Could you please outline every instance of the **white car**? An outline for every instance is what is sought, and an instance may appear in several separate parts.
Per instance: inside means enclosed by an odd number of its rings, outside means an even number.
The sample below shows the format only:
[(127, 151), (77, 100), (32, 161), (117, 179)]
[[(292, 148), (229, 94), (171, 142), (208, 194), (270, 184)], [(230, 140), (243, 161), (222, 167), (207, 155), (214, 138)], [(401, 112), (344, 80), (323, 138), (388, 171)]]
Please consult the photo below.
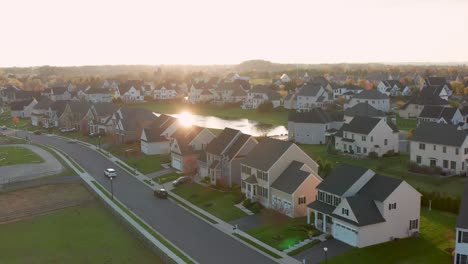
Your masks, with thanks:
[(111, 168), (109, 168), (104, 171), (104, 175), (108, 177), (108, 178), (112, 178), (117, 176), (116, 171), (113, 169)]

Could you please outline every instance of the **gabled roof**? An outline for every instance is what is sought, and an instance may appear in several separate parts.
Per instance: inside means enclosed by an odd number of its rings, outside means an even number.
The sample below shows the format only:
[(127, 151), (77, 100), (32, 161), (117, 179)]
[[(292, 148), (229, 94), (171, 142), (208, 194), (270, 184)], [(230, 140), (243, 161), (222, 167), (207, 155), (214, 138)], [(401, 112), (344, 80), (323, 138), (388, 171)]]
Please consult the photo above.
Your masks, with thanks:
[(181, 153), (183, 155), (187, 155), (192, 154), (197, 152), (190, 144), (199, 134), (204, 128), (196, 126), (191, 126), (193, 127), (181, 127), (174, 133), (172, 137), (177, 140), (178, 145)]
[(323, 89), (322, 85), (321, 85), (318, 83), (305, 83), (304, 85), (299, 88), (298, 96), (313, 96), (313, 97), (317, 96), (320, 90)]
[(368, 198), (382, 202), (386, 200), (390, 195), (404, 180), (384, 176), (376, 174), (365, 184), (357, 194)]
[(399, 89), (403, 89), (404, 87), (399, 80), (384, 80), (382, 81), (386, 87), (390, 87), (392, 88), (396, 85)]
[(259, 142), (246, 157), (242, 163), (245, 165), (264, 171), (268, 171), (271, 167), (294, 143), (275, 139), (269, 138), (265, 138)]
[(85, 94), (110, 94), (110, 92), (108, 90), (99, 88), (88, 88), (90, 89), (84, 90)]
[(46, 97), (42, 97), (38, 100), (38, 104), (37, 104), (32, 108), (34, 109), (38, 109), (45, 110), (49, 109), (49, 108), (54, 102), (50, 99)]
[(425, 78), (425, 83), (428, 85), (437, 85), (441, 86), (445, 85), (449, 85), (449, 84), (445, 78), (446, 77), (440, 77), (432, 76), (434, 77), (429, 77)]
[(381, 120), (382, 119), (363, 116), (356, 116), (348, 123), (344, 123), (340, 130), (341, 131), (343, 131), (367, 135), (368, 134), (372, 131)]
[(459, 215), (458, 215), (456, 227), (459, 228), (468, 229), (468, 181), (465, 181), (465, 186), (459, 210)]
[(353, 213), (356, 218), (357, 222), (355, 222), (347, 218), (343, 217), (339, 215), (333, 214), (333, 216), (339, 219), (357, 226), (364, 226), (378, 223), (385, 222), (385, 220), (382, 216), (374, 201), (374, 200), (361, 196), (352, 196), (346, 198), (347, 201)]
[(374, 89), (370, 90), (364, 90), (358, 94), (357, 94), (352, 98), (363, 99), (389, 99), (389, 96), (378, 91)]
[(416, 141), (421, 142), (452, 146), (461, 146), (465, 140), (468, 134), (468, 131), (464, 130), (458, 130), (457, 126), (446, 124), (431, 122), (422, 122), (415, 130), (413, 136), (409, 139), (412, 141)]
[(216, 155), (223, 155), (226, 148), (229, 144), (233, 142), (236, 138), (242, 134), (239, 130), (229, 128), (225, 128), (219, 135), (208, 144), (206, 148), (206, 152)]
[(358, 103), (352, 107), (345, 109), (344, 114), (346, 116), (355, 116), (376, 117), (383, 117), (387, 115), (382, 111), (375, 108), (371, 105), (367, 103)]
[(30, 99), (30, 100), (21, 101), (13, 102), (10, 103), (10, 109), (13, 111), (22, 111), (24, 108), (25, 107), (29, 105), (34, 99)]
[(93, 106), (99, 116), (106, 116), (111, 115), (116, 111), (118, 110), (118, 106), (112, 103), (96, 103), (98, 104), (94, 104)]
[(403, 109), (405, 109), (408, 105), (412, 104), (421, 105), (449, 105), (448, 101), (441, 98), (440, 98), (438, 94), (434, 94), (429, 90), (432, 88), (426, 89), (428, 87), (426, 87), (422, 89), (426, 91), (424, 92), (422, 91), (418, 94), (414, 96), (404, 105)]
[(421, 118), (434, 118), (438, 119), (443, 118), (448, 121), (453, 119), (454, 116), (458, 109), (457, 108), (438, 106), (424, 106), (424, 107), (419, 116)]
[(67, 104), (70, 106), (70, 111), (71, 109), (72, 113), (78, 113), (82, 115), (84, 115), (87, 113), (91, 106), (92, 105), (86, 102), (79, 102), (71, 101)]
[(349, 164), (345, 163), (342, 163), (336, 167), (316, 188), (339, 196), (344, 194), (362, 175), (366, 173), (369, 169), (362, 167)]
[(306, 171), (301, 170), (304, 163), (296, 161), (293, 161), (280, 175), (273, 183), (271, 187), (286, 193), (290, 194), (294, 193), (297, 189), (307, 178), (311, 173)]
[(431, 85), (429, 86), (425, 86), (420, 92), (420, 96), (425, 97), (431, 97), (435, 96), (439, 97), (440, 94), (443, 90), (443, 86), (439, 85)]
[(343, 114), (342, 112), (336, 113), (329, 113), (320, 108), (314, 108), (309, 111), (305, 112), (300, 112), (292, 111), (290, 112), (288, 117), (288, 121), (300, 123), (317, 123), (324, 124), (336, 121), (342, 121), (343, 119)]

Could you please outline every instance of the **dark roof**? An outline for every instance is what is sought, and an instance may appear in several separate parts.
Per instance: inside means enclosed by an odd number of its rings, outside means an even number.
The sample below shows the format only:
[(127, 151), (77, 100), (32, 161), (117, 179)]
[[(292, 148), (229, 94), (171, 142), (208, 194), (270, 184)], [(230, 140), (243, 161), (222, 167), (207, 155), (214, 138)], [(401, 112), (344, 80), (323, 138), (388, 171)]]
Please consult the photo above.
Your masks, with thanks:
[(228, 149), (224, 154), (228, 157), (230, 158), (234, 158), (234, 155), (237, 154), (242, 147), (251, 137), (251, 135), (243, 134), (242, 133)]
[(25, 107), (29, 105), (34, 99), (30, 99), (32, 100), (29, 100), (13, 102), (10, 103), (10, 109), (13, 111), (22, 111), (24, 108)]
[(443, 99), (439, 97), (439, 94), (434, 91), (435, 87), (424, 87), (422, 91), (418, 94), (414, 96), (405, 104), (403, 108), (406, 108), (409, 104), (424, 105), (449, 105), (448, 101)]
[(362, 175), (368, 171), (368, 169), (360, 166), (352, 165), (346, 163), (342, 163), (336, 167), (316, 188), (339, 196), (344, 194)]
[(133, 107), (123, 107), (119, 109), (123, 116), (122, 123), (125, 131), (136, 131), (143, 128), (152, 123), (157, 121), (158, 117), (151, 111), (147, 109), (143, 108)]
[(246, 157), (242, 163), (248, 166), (264, 171), (268, 171), (271, 167), (285, 152), (288, 149), (294, 144), (290, 142), (269, 138), (267, 138), (260, 141), (252, 150)]
[(46, 97), (43, 97), (38, 100), (38, 104), (37, 104), (32, 108), (36, 109), (40, 109), (45, 110), (49, 109), (49, 108), (54, 102), (50, 99)]
[(382, 202), (403, 182), (403, 180), (376, 174), (372, 177), (370, 181), (365, 184), (359, 191), (357, 194), (368, 198)]
[(419, 116), (421, 118), (436, 118), (438, 119), (443, 118), (448, 121), (453, 119), (453, 118), (455, 114), (458, 109), (456, 108), (447, 107), (439, 106), (424, 106), (424, 107)]
[(170, 140), (163, 136), (161, 136), (162, 131), (159, 127), (151, 126), (149, 127), (143, 129), (143, 130), (145, 134), (147, 143), (148, 142), (159, 142), (168, 141)]
[(257, 183), (257, 179), (253, 176), (252, 175), (250, 176), (244, 180), (246, 182), (250, 184), (255, 184)]
[(229, 128), (225, 128), (217, 137), (210, 142), (206, 148), (206, 152), (216, 155), (220, 155), (224, 154), (224, 151), (228, 145), (229, 144), (238, 136), (242, 133), (238, 130)]
[(363, 116), (356, 116), (348, 123), (344, 123), (340, 130), (341, 131), (351, 132), (353, 133), (364, 134), (366, 135), (370, 133), (381, 120), (382, 119)]
[(192, 154), (197, 152), (190, 144), (193, 140), (204, 128), (196, 126), (193, 126), (188, 128), (186, 127), (181, 127), (178, 129), (176, 131), (172, 136), (173, 138), (177, 140), (178, 145), (182, 155), (187, 155)]
[(312, 209), (323, 213), (329, 215), (331, 215), (335, 209), (335, 207), (333, 206), (317, 200), (315, 200), (315, 201), (307, 205), (308, 207)]
[(96, 103), (98, 104), (94, 104), (93, 106), (99, 116), (106, 116), (111, 115), (116, 111), (118, 110), (118, 106), (112, 103)]
[(284, 192), (290, 194), (294, 193), (297, 189), (307, 178), (310, 174), (310, 172), (303, 171), (301, 168), (304, 164), (303, 162), (293, 161), (280, 175), (273, 183), (271, 187)]
[(439, 77), (433, 76), (435, 77), (429, 77), (425, 78), (425, 81), (427, 85), (438, 85), (442, 86), (445, 85), (449, 85), (449, 84), (445, 78), (446, 77)]
[(92, 105), (86, 102), (79, 102), (71, 101), (68, 103), (72, 112), (73, 113), (77, 113), (82, 115), (82, 116), (86, 114), (90, 108), (91, 106)]
[(425, 97), (430, 97), (435, 96), (439, 97), (439, 96), (443, 89), (443, 86), (439, 85), (429, 85), (431, 86), (426, 86), (419, 92), (420, 96)]
[(456, 126), (451, 125), (432, 122), (422, 122), (415, 130), (413, 136), (409, 139), (412, 141), (416, 141), (428, 143), (438, 144), (452, 146), (461, 146), (465, 140), (468, 134), (468, 131), (464, 130), (458, 130)]
[(358, 94), (357, 94), (352, 98), (363, 99), (389, 99), (389, 96), (378, 91), (374, 89), (370, 90), (364, 90)]
[(344, 111), (344, 115), (347, 116), (357, 116), (376, 117), (384, 117), (386, 114), (382, 111), (375, 108), (369, 104), (367, 103), (358, 103), (352, 107), (348, 108)]
[(390, 87), (392, 88), (396, 85), (399, 89), (403, 89), (404, 87), (399, 80), (384, 80), (382, 81), (386, 87)]
[(68, 101), (64, 101), (63, 100), (54, 102), (48, 107), (51, 107), (49, 108), (56, 112), (59, 117), (63, 112), (65, 108), (68, 103)]
[(319, 123), (323, 124), (328, 123), (335, 121), (342, 121), (343, 119), (343, 113), (341, 112), (333, 114), (324, 111), (323, 109), (319, 108), (314, 108), (309, 111), (305, 112), (300, 112), (292, 111), (289, 113), (288, 120), (289, 121), (300, 123)]
[(459, 210), (459, 215), (458, 215), (456, 227), (466, 229), (468, 229), (468, 180), (465, 181), (465, 186), (461, 202)]
[(345, 198), (347, 201), (353, 213), (357, 220), (357, 223), (347, 218), (343, 217), (339, 215), (333, 214), (333, 216), (339, 219), (350, 223), (357, 226), (364, 226), (378, 223), (385, 222), (385, 220), (382, 216), (374, 201), (374, 200), (361, 196), (353, 196)]
[(85, 94), (110, 94), (110, 92), (108, 90), (99, 88), (90, 88), (86, 90), (85, 89)]
[(304, 85), (299, 88), (298, 96), (317, 96), (318, 92), (324, 87), (318, 83), (305, 83)]

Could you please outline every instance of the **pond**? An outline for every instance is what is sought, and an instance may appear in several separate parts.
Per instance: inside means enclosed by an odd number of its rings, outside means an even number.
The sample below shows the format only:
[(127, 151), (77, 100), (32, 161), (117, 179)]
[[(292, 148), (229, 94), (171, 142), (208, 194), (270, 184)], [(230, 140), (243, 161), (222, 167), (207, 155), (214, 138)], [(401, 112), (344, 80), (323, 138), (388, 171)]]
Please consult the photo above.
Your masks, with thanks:
[(210, 116), (195, 115), (187, 112), (185, 112), (178, 114), (169, 114), (177, 119), (185, 125), (194, 125), (208, 128), (219, 129), (230, 128), (240, 130), (242, 133), (251, 135), (256, 137), (260, 136), (277, 137), (283, 137), (287, 136), (288, 132), (287, 128), (284, 126), (278, 126), (269, 124), (265, 124), (254, 121), (247, 119), (226, 119)]

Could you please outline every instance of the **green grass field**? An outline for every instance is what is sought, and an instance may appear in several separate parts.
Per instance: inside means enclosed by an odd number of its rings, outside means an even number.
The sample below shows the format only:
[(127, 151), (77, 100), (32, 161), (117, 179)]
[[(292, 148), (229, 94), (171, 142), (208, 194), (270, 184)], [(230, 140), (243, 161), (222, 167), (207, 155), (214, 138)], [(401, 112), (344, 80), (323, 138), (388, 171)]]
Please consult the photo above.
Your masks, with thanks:
[(182, 176), (184, 175), (173, 172), (171, 173), (157, 177), (154, 177), (153, 180), (154, 181), (160, 184), (168, 183), (169, 182), (173, 181)]
[(396, 124), (399, 130), (405, 130), (407, 131), (413, 128), (416, 128), (417, 124), (417, 120), (415, 119), (406, 119), (402, 118), (397, 115), (396, 120)]
[(6, 126), (10, 128), (16, 128), (14, 127), (21, 129), (28, 130), (31, 124), (30, 118), (20, 118), (18, 123), (15, 124), (13, 121), (13, 118), (11, 117), (11, 113), (8, 109), (1, 114), (0, 115), (0, 126)]
[(36, 163), (41, 163), (45, 161), (38, 155), (29, 149), (21, 147), (9, 146), (0, 146), (0, 166), (13, 165), (21, 164)]
[(176, 114), (186, 111), (194, 114), (208, 116), (213, 116), (226, 119), (238, 119), (245, 118), (262, 123), (276, 125), (287, 125), (288, 115), (289, 111), (280, 107), (269, 113), (260, 113), (254, 110), (244, 110), (237, 106), (235, 107), (222, 107), (211, 105), (203, 105), (199, 106), (179, 103), (152, 102), (150, 103), (135, 104), (131, 106), (146, 108), (157, 113)]
[(421, 210), (420, 231), (420, 238), (410, 238), (363, 248), (362, 249), (354, 248), (344, 254), (328, 260), (328, 263), (349, 263), (372, 264), (376, 263), (385, 264), (400, 263), (423, 264), (428, 264), (451, 263), (452, 259), (451, 255), (444, 249), (454, 247), (454, 242), (456, 217), (455, 215), (434, 210), (430, 212), (425, 208)]
[(160, 164), (169, 163), (171, 158), (167, 155), (140, 155), (142, 156), (124, 159), (125, 162), (133, 168), (137, 168), (137, 170), (144, 174), (146, 174), (157, 171), (163, 169), (162, 165)]
[(198, 184), (192, 183), (194, 184), (184, 184), (174, 189), (173, 192), (204, 210), (221, 219), (225, 221), (229, 221), (237, 219), (247, 215), (236, 207), (234, 207), (236, 196), (235, 192), (223, 192), (210, 188)]
[(435, 191), (454, 196), (458, 196), (462, 195), (464, 183), (466, 179), (462, 177), (453, 177), (444, 179), (428, 176), (417, 175), (408, 171), (409, 156), (405, 154), (397, 156), (374, 159), (355, 159), (341, 155), (332, 155), (327, 152), (327, 145), (299, 145), (308, 155), (315, 159), (319, 158), (328, 161), (334, 166), (335, 166), (343, 162), (357, 165), (372, 169), (381, 174), (397, 178), (403, 179), (416, 188), (429, 192)]
[(90, 205), (73, 207), (18, 222), (6, 224), (0, 224), (0, 247), (3, 251), (0, 255), (0, 263), (18, 264), (23, 263), (114, 263), (163, 263), (160, 259), (155, 255), (141, 242), (136, 238), (101, 205), (96, 202)]

